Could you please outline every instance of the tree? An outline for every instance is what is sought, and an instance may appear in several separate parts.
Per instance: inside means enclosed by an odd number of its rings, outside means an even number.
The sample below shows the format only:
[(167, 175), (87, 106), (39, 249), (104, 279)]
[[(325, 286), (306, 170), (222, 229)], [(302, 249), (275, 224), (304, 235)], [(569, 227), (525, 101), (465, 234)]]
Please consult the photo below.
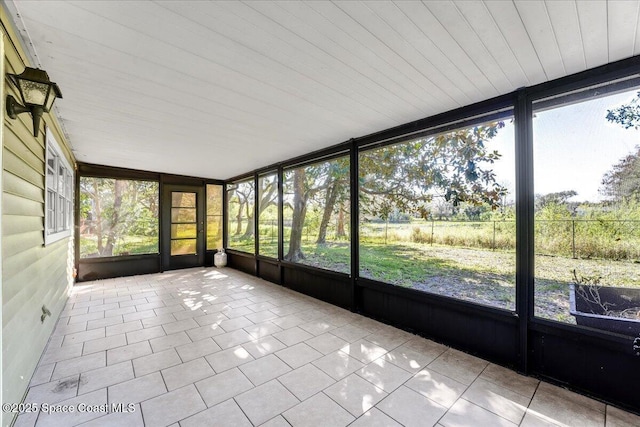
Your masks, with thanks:
[(636, 146), (635, 151), (626, 156), (613, 166), (602, 178), (602, 186), (599, 192), (613, 201), (619, 201), (636, 199), (640, 198), (640, 146)]
[(407, 142), (363, 152), (360, 157), (360, 197), (364, 213), (385, 219), (394, 207), (404, 212), (414, 212), (425, 218), (429, 215), (431, 203), (437, 196), (456, 207), (463, 202), (473, 205), (487, 204), (493, 209), (499, 207), (502, 196), (506, 193), (506, 189), (497, 183), (495, 174), (492, 169), (485, 167), (501, 157), (497, 151), (488, 152), (484, 143), (495, 136), (504, 125), (501, 121), (487, 124), (422, 138)]
[[(636, 146), (635, 151), (624, 157), (607, 172), (603, 177), (600, 192), (605, 196), (615, 201), (637, 199), (640, 194), (640, 146)], [(626, 129), (633, 129), (638, 130), (640, 127), (640, 92), (638, 92), (636, 97), (628, 103), (612, 110), (607, 111), (606, 119), (610, 122), (619, 124)]]
[(569, 199), (579, 194), (573, 190), (569, 190), (567, 191), (563, 191), (550, 193), (543, 195), (536, 195), (536, 204), (538, 209), (541, 209), (549, 205), (563, 205), (567, 204)]

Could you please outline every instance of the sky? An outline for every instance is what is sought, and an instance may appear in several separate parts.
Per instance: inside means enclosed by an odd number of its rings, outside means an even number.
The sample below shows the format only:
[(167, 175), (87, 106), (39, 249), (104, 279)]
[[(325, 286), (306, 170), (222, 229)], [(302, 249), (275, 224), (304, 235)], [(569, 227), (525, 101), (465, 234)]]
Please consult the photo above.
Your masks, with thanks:
[[(635, 146), (640, 144), (640, 130), (624, 129), (621, 125), (610, 123), (605, 119), (607, 111), (627, 103), (636, 97), (637, 89), (605, 97), (534, 113), (533, 129), (534, 139), (534, 190), (536, 194), (546, 194), (554, 192), (573, 190), (579, 194), (570, 200), (578, 202), (586, 201), (597, 202), (602, 200), (602, 196), (599, 192), (603, 175), (624, 157), (633, 151)], [(515, 182), (514, 125), (507, 121), (504, 127), (495, 138), (487, 144), (488, 148), (497, 150), (504, 157), (493, 166), (498, 181), (509, 189), (509, 199), (513, 200)]]

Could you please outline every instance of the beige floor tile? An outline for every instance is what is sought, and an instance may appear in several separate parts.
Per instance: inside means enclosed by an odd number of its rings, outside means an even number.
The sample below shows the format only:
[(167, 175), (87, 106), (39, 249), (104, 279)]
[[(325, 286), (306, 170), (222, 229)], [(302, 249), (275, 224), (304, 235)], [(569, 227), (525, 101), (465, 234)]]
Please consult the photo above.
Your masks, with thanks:
[(194, 383), (197, 389), (208, 407), (214, 406), (226, 400), (234, 397), (245, 391), (252, 389), (253, 385), (239, 369), (234, 368)]
[(252, 383), (257, 386), (267, 382), (292, 370), (290, 367), (276, 356), (272, 354), (239, 366), (239, 368)]
[(260, 338), (244, 344), (241, 346), (245, 349), (255, 358), (259, 358), (283, 349), (287, 347), (282, 343), (273, 337), (268, 336), (266, 337)]
[(161, 326), (165, 324), (173, 323), (177, 321), (176, 317), (170, 313), (158, 315), (151, 317), (145, 318), (140, 320), (145, 328), (150, 328), (156, 326)]
[(57, 348), (48, 346), (45, 352), (40, 361), (41, 364), (47, 364), (75, 358), (81, 356), (82, 354), (83, 343), (74, 344), (66, 346), (58, 347)]
[(307, 364), (277, 378), (280, 383), (281, 383), (300, 400), (302, 401), (321, 391), (335, 383), (333, 379), (312, 364)]
[(201, 326), (209, 325), (214, 324), (218, 324), (223, 321), (228, 319), (224, 314), (220, 313), (210, 313), (203, 316), (194, 317), (194, 320)]
[[(50, 427), (73, 426), (89, 421), (100, 416), (105, 415), (105, 411), (98, 410), (94, 411), (84, 411), (76, 410), (72, 412), (64, 412), (40, 413), (37, 424), (38, 427)], [(59, 403), (61, 405), (74, 407), (79, 409), (81, 404), (87, 407), (101, 406), (107, 404), (107, 388), (99, 390), (76, 397)]]
[(106, 366), (106, 353), (105, 351), (58, 362), (57, 363), (52, 375), (53, 380), (67, 377), (72, 375)]
[(625, 411), (610, 405), (606, 405), (606, 427), (635, 427), (640, 426), (640, 416)]
[(435, 360), (428, 365), (428, 369), (435, 371), (451, 378), (463, 384), (470, 385), (480, 374), (489, 363), (485, 361), (454, 349), (449, 349)]
[(288, 410), (281, 415), (294, 427), (302, 426), (309, 427), (328, 427), (333, 426), (338, 427), (347, 425), (355, 419), (352, 415), (339, 405), (321, 392)]
[[(15, 419), (14, 424), (11, 425), (11, 427), (35, 427), (39, 413), (40, 412), (25, 412), (19, 415)], [(9, 422), (6, 418), (11, 415), (4, 415), (5, 423)], [(288, 427), (288, 422), (287, 425)]]
[(135, 405), (129, 410), (125, 404), (126, 412), (113, 412), (82, 424), (81, 427), (145, 427), (144, 421), (142, 417), (142, 413), (139, 405)]
[(193, 342), (184, 331), (152, 339), (149, 341), (153, 351), (155, 353), (171, 348), (180, 346), (186, 344)]
[(179, 422), (181, 427), (210, 427), (213, 425), (223, 425), (237, 427), (251, 427), (253, 426), (232, 398), (226, 401), (183, 420)]
[(404, 343), (403, 347), (418, 351), (425, 356), (427, 356), (434, 360), (450, 348), (443, 345), (421, 337), (416, 337)]
[(332, 330), (330, 333), (350, 343), (356, 342), (361, 339), (370, 334), (367, 330), (349, 324)]
[(119, 304), (116, 302), (112, 303), (98, 305), (95, 305), (88, 307), (88, 311), (91, 312), (96, 312), (101, 311), (112, 310), (120, 308)]
[(247, 327), (254, 325), (250, 320), (243, 316), (238, 317), (234, 318), (220, 322), (219, 326), (226, 332), (230, 332)]
[(286, 345), (291, 346), (304, 341), (313, 337), (314, 336), (296, 326), (274, 334), (273, 333), (273, 337), (277, 339)]
[[(135, 307), (122, 307), (110, 310), (106, 310), (105, 313), (105, 318), (118, 317), (135, 312)], [(121, 320), (122, 322), (122, 317)]]
[(406, 386), (426, 397), (447, 408), (450, 408), (464, 392), (468, 386), (436, 372), (428, 369), (424, 369), (415, 375), (415, 376), (405, 383)]
[(106, 336), (111, 336), (134, 331), (139, 330), (143, 328), (141, 320), (135, 320), (133, 321), (119, 324), (106, 327)]
[(530, 410), (543, 416), (549, 417), (556, 422), (567, 424), (580, 425), (585, 427), (596, 426), (603, 426), (605, 421), (605, 404), (556, 386), (541, 382), (529, 406)]
[(230, 349), (219, 351), (206, 357), (207, 360), (216, 373), (219, 373), (246, 363), (255, 360), (243, 347), (238, 346)]
[(122, 403), (126, 404), (133, 403), (138, 403), (163, 394), (168, 392), (163, 379), (159, 371), (151, 374), (143, 376), (118, 384), (109, 387), (108, 390), (109, 403)]
[(103, 319), (104, 317), (104, 312), (100, 311), (100, 312), (87, 313), (87, 314), (71, 316), (69, 319), (68, 324), (82, 323), (98, 319)]
[(260, 427), (291, 427), (291, 425), (280, 415), (271, 419), (265, 423), (260, 425)]
[(127, 361), (90, 371), (82, 372), (80, 375), (80, 380), (78, 390), (78, 395), (80, 395), (104, 388), (116, 384), (129, 380), (134, 378), (133, 368), (130, 361)]
[(254, 340), (254, 338), (245, 331), (241, 329), (221, 334), (213, 337), (214, 341), (223, 349), (226, 349), (240, 345)]
[(324, 355), (304, 343), (300, 343), (277, 352), (274, 354), (292, 368), (295, 369), (299, 367), (323, 356)]
[(384, 356), (385, 360), (409, 372), (416, 373), (426, 366), (429, 363), (433, 361), (435, 357), (410, 348), (405, 346), (399, 346)]
[(254, 323), (260, 323), (268, 321), (274, 319), (278, 318), (278, 315), (277, 315), (272, 312), (267, 310), (268, 311), (263, 311), (246, 315), (245, 317), (250, 320)]
[(483, 379), (479, 378), (469, 387), (462, 397), (470, 402), (494, 413), (518, 425), (522, 420), (530, 402), (531, 398), (523, 396), (508, 389)]
[[(277, 325), (283, 329), (290, 329), (303, 324), (307, 323), (306, 321), (300, 318), (294, 314), (290, 314), (288, 315), (284, 315), (275, 319), (272, 319), (271, 322)], [(277, 312), (280, 308), (276, 309), (270, 311), (278, 313)], [(283, 307), (281, 310), (286, 310)], [(294, 310), (297, 312), (299, 310)]]
[(185, 310), (177, 312), (172, 313), (176, 320), (180, 321), (189, 318), (194, 318), (198, 317), (205, 316), (207, 313), (200, 308), (190, 308)]
[(356, 417), (360, 416), (376, 405), (380, 401), (387, 396), (386, 392), (355, 374), (352, 374), (324, 390), (324, 393)]
[(123, 320), (124, 322), (128, 322), (136, 320), (141, 320), (143, 319), (156, 317), (156, 316), (155, 312), (151, 309), (147, 309), (149, 310), (142, 311), (138, 311), (134, 313), (123, 315)]
[(377, 359), (388, 352), (387, 350), (366, 340), (359, 340), (344, 346), (339, 350), (343, 352), (365, 364), (367, 364)]
[(87, 322), (87, 330), (95, 329), (99, 328), (103, 329), (108, 326), (117, 325), (123, 323), (123, 315), (116, 315), (111, 317), (106, 317), (102, 319), (91, 320)]
[(351, 357), (347, 354), (341, 351), (336, 351), (312, 362), (317, 367), (333, 378), (337, 380), (341, 379), (362, 368), (364, 364), (358, 360)]
[(386, 361), (384, 358), (380, 358), (365, 366), (357, 372), (357, 374), (377, 387), (382, 389), (388, 393), (390, 393), (412, 377), (412, 374)]
[(324, 333), (308, 340), (305, 343), (325, 355), (338, 350), (348, 344), (347, 342), (340, 338), (330, 333)]
[(275, 333), (283, 331), (283, 329), (271, 322), (267, 321), (242, 328), (249, 333), (253, 337), (258, 339), (261, 338), (266, 337)]
[(204, 358), (198, 358), (185, 363), (168, 368), (161, 371), (163, 377), (166, 385), (169, 391), (191, 384), (215, 374), (213, 370)]
[(273, 380), (245, 392), (235, 397), (235, 400), (248, 418), (255, 425), (259, 425), (280, 414), (299, 403), (298, 399), (276, 380)]
[(109, 350), (107, 350), (107, 365), (110, 365), (133, 359), (151, 354), (152, 350), (148, 341), (143, 341)]
[(166, 426), (191, 416), (207, 408), (204, 402), (193, 384), (188, 386), (169, 392), (141, 403), (142, 412), (146, 425), (157, 427)]
[(192, 318), (188, 318), (180, 321), (175, 321), (170, 323), (166, 323), (162, 325), (163, 329), (164, 329), (166, 334), (168, 335), (187, 330), (192, 329), (199, 327), (199, 325)]
[(357, 419), (354, 423), (350, 424), (350, 427), (402, 427), (402, 425), (398, 423), (387, 415), (381, 411), (376, 408), (372, 408)]
[(177, 353), (174, 349), (169, 349), (164, 351), (137, 358), (133, 360), (134, 372), (137, 378), (169, 367), (177, 365), (182, 363), (182, 361)]
[(519, 427), (566, 427), (567, 425), (559, 422), (552, 418), (536, 412), (528, 410), (527, 411)]
[(127, 345), (127, 342), (125, 334), (120, 334), (102, 338), (96, 339), (84, 342), (83, 355), (85, 355), (103, 351)]
[(194, 359), (212, 354), (219, 351), (220, 347), (210, 338), (205, 338), (205, 339), (191, 343), (180, 346), (175, 348), (178, 353), (183, 361), (186, 362)]
[(77, 393), (79, 382), (79, 375), (78, 374), (35, 386), (31, 387), (28, 392), (24, 402), (37, 404), (44, 403), (55, 403), (75, 397)]
[(437, 423), (440, 418), (445, 414), (446, 408), (438, 404), (406, 387), (402, 386), (375, 406), (396, 421), (405, 426), (410, 427), (414, 426), (418, 427), (431, 426)]
[(444, 416), (440, 421), (440, 424), (445, 427), (469, 427), (484, 426), (507, 427), (514, 427), (518, 425), (503, 418), (464, 399), (459, 399)]
[(531, 398), (535, 392), (540, 381), (534, 378), (523, 376), (509, 369), (490, 363), (485, 369), (479, 377), (494, 383), (500, 386), (511, 390), (521, 395)]
[(63, 346), (77, 343), (81, 343), (86, 341), (105, 337), (105, 328), (100, 328), (98, 329), (93, 329), (85, 331), (68, 334), (64, 336)]
[(143, 341), (147, 341), (154, 338), (161, 337), (166, 335), (163, 328), (160, 326), (155, 326), (153, 327), (147, 328), (126, 333), (127, 340), (129, 344), (135, 343)]
[(334, 324), (330, 323), (328, 319), (321, 319), (317, 320), (314, 320), (304, 324), (299, 325), (300, 328), (306, 331), (315, 336), (321, 335), (337, 328)]
[(220, 335), (224, 334), (225, 332), (219, 325), (214, 323), (214, 324), (205, 325), (200, 327), (191, 329), (186, 331), (187, 335), (191, 338), (192, 341), (198, 341), (203, 339)]
[(53, 371), (55, 367), (54, 363), (49, 364), (40, 364), (36, 369), (30, 381), (29, 386), (33, 386), (50, 382)]

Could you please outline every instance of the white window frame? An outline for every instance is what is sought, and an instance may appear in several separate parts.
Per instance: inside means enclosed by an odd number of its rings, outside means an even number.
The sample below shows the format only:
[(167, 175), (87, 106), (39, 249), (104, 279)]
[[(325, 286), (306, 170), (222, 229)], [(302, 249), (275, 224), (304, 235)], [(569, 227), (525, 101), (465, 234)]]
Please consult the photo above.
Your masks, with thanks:
[[(69, 164), (53, 134), (47, 126), (46, 132), (45, 193), (44, 236), (44, 246), (71, 236), (74, 225), (73, 217), (74, 197), (74, 170)], [(53, 182), (51, 186), (48, 178), (51, 160), (53, 163)], [(63, 168), (63, 182), (61, 187), (58, 182), (60, 168)], [(53, 206), (50, 206), (50, 193), (53, 193)]]

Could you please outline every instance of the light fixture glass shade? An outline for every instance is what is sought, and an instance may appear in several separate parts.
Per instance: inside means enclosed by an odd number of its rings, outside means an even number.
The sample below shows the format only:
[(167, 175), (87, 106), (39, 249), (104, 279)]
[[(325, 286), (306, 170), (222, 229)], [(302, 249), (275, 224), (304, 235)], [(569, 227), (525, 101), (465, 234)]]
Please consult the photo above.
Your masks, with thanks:
[(11, 74), (7, 75), (18, 89), (23, 103), (27, 107), (42, 107), (45, 112), (49, 112), (56, 98), (62, 98), (61, 92), (56, 83), (50, 81), (47, 73), (43, 70), (26, 67), (22, 74), (17, 75)]

